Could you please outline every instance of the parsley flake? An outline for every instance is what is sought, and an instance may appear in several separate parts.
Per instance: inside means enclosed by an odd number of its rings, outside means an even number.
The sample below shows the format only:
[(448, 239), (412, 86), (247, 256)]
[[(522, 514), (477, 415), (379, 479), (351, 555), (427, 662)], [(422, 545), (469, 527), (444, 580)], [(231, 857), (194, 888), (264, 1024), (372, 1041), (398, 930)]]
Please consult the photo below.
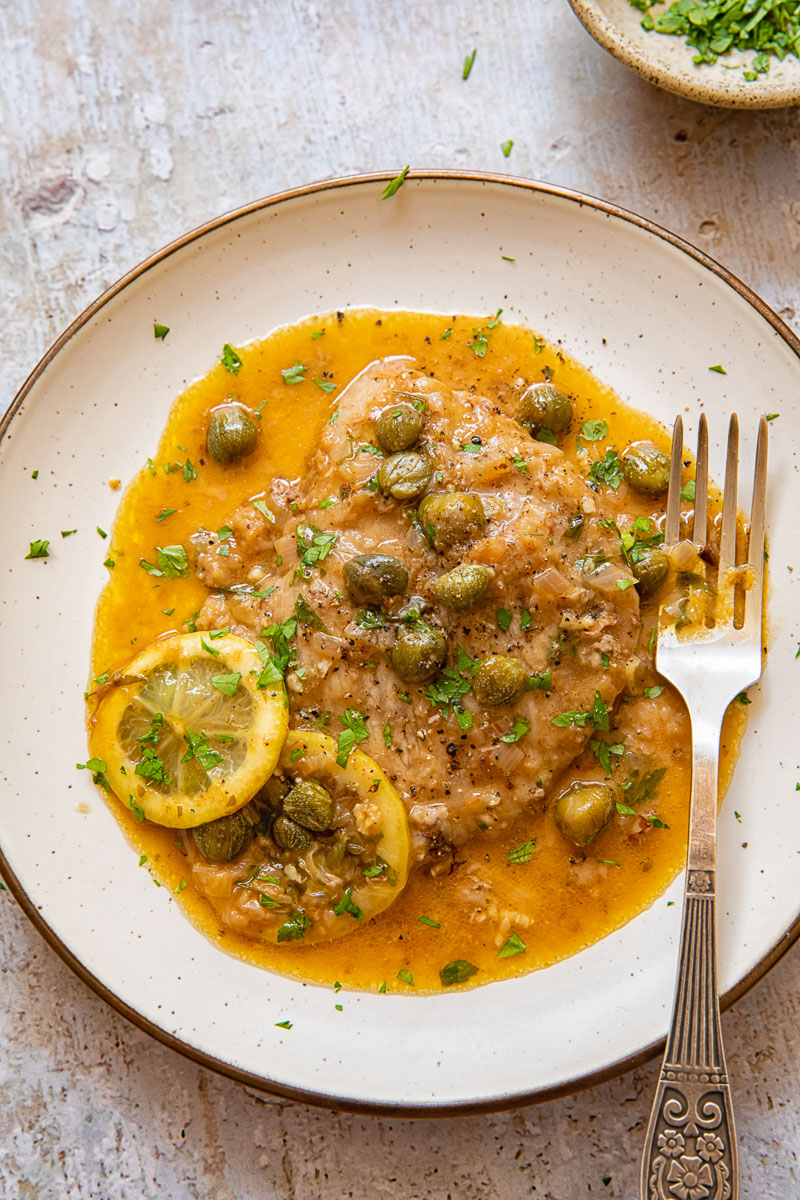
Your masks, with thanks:
[(462, 69), (462, 80), (466, 81), (469, 77), (473, 67), (477, 51), (476, 47), (472, 52), (465, 57)]
[(525, 944), (516, 932), (512, 932), (507, 940), (497, 953), (497, 958), (504, 958), (517, 955), (525, 952), (526, 948)]
[(41, 539), (30, 542), (30, 546), (28, 554), (26, 554), (25, 559), (33, 559), (48, 558), (50, 541), (49, 539)]
[(506, 855), (508, 865), (518, 865), (528, 863), (531, 859), (533, 850), (536, 843), (536, 838), (522, 843), (508, 851)]
[(154, 322), (154, 338), (157, 340), (164, 340), (169, 332), (169, 327), (160, 323)]
[(446, 987), (464, 983), (479, 971), (477, 966), (465, 960), (458, 959), (446, 964), (440, 971), (440, 979), (443, 986)]
[(395, 195), (405, 182), (408, 173), (410, 169), (410, 164), (407, 164), (398, 175), (388, 182), (378, 199), (385, 200)]
[(231, 345), (226, 343), (223, 347), (222, 357), (220, 361), (227, 372), (237, 374), (243, 364), (241, 359)]

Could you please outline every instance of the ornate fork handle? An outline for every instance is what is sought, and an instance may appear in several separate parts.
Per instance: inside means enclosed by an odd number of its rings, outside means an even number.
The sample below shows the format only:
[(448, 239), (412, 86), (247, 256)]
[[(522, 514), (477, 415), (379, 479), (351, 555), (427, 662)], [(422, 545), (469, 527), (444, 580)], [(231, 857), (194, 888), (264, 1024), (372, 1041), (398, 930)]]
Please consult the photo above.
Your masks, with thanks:
[(640, 1185), (642, 1200), (738, 1200), (738, 1155), (731, 1095), (722, 1042), (717, 982), (715, 829), (718, 779), (719, 728), (695, 729), (693, 772), (693, 801), (677, 981), (671, 1026), (645, 1143)]

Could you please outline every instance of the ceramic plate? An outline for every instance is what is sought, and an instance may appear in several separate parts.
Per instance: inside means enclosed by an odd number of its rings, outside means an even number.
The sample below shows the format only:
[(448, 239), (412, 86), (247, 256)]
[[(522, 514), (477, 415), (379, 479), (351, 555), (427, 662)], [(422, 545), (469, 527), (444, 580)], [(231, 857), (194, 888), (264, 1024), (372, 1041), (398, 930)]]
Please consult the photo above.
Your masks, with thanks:
[[(800, 59), (789, 55), (782, 63), (775, 57), (770, 58), (769, 70), (754, 80), (745, 80), (741, 67), (752, 64), (753, 52), (732, 52), (713, 64), (696, 65), (693, 60), (696, 53), (682, 38), (647, 32), (641, 28), (642, 10), (632, 7), (630, 0), (569, 0), (572, 9), (588, 31), (601, 46), (649, 81), (664, 89), (696, 101), (727, 107), (764, 109), (800, 105)], [(660, 3), (656, 11), (663, 12), (669, 6)]]
[[(138, 267), (86, 311), (39, 364), (0, 426), (0, 539), (7, 555), (0, 613), (7, 747), (0, 764), (0, 862), (5, 880), (39, 931), (92, 988), (143, 1029), (200, 1062), (267, 1090), (329, 1105), (412, 1113), (501, 1107), (561, 1093), (629, 1067), (655, 1051), (668, 1023), (680, 919), (681, 880), (643, 915), (592, 948), (548, 970), (477, 989), (433, 996), (342, 994), (343, 1013), (334, 1012), (332, 991), (266, 972), (224, 955), (190, 926), (165, 888), (155, 888), (78, 762), (86, 757), (83, 699), (95, 602), (105, 578), (104, 549), (94, 527), (111, 528), (118, 499), (106, 481), (131, 478), (153, 452), (171, 404), (187, 382), (207, 372), (226, 339), (238, 345), (313, 312), (362, 305), (487, 314), (503, 306), (505, 319), (526, 323), (569, 349), (629, 402), (669, 423), (681, 409), (693, 438), (699, 406), (707, 408), (714, 437), (722, 436), (731, 408), (742, 415), (744, 468), (750, 475), (756, 412), (774, 412), (770, 478), (771, 652), (763, 686), (753, 689), (750, 728), (720, 824), (720, 975), (727, 1003), (759, 977), (797, 935), (800, 900), (800, 814), (796, 736), (800, 713), (796, 681), (800, 572), (792, 574), (800, 496), (795, 447), (800, 441), (800, 342), (760, 300), (704, 255), (642, 219), (595, 200), (524, 180), (419, 172), (387, 203), (376, 202), (386, 177), (364, 177), (316, 185), (260, 202), (189, 234)], [(48, 560), (25, 561), (30, 540), (52, 538)], [(153, 319), (170, 324), (167, 342), (153, 340)], [(62, 542), (60, 528), (79, 531)]]

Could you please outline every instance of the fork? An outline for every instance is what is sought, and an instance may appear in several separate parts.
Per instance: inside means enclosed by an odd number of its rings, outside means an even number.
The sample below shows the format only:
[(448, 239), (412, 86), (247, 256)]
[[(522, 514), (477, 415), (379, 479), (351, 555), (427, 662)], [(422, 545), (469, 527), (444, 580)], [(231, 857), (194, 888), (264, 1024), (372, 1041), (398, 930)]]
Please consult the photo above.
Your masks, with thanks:
[[(716, 914), (716, 830), (720, 735), (727, 704), (762, 675), (762, 620), (767, 454), (767, 421), (763, 415), (759, 423), (747, 562), (737, 566), (737, 492), (739, 426), (737, 414), (731, 415), (729, 427), (716, 595), (710, 600), (706, 626), (682, 640), (673, 624), (660, 615), (656, 655), (656, 668), (685, 698), (691, 721), (693, 754), (689, 841), (679, 957), (672, 1016), (662, 1067), (647, 1132), (640, 1176), (640, 1200), (738, 1200), (738, 1154), (731, 1095), (722, 1041), (718, 993)], [(699, 421), (694, 519), (691, 539), (700, 551), (708, 541), (708, 427), (704, 413)], [(664, 545), (672, 547), (680, 540), (681, 475), (683, 452), (683, 425), (680, 415), (674, 424)]]

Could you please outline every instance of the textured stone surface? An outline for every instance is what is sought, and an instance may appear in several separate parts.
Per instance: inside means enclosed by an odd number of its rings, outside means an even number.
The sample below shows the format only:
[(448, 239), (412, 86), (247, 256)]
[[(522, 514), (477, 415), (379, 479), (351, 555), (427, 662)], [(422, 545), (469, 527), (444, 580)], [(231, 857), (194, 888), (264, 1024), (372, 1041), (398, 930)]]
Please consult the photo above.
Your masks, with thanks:
[[(226, 209), (287, 186), (337, 174), (411, 164), (511, 171), (602, 195), (670, 227), (725, 262), (800, 331), (800, 112), (735, 113), (706, 109), (656, 91), (597, 49), (561, 0), (458, 0), (432, 5), (421, 0), (341, 0), (337, 3), (157, 0), (19, 0), (0, 4), (0, 307), (3, 329), (0, 405), (5, 406), (50, 340), (106, 285), (170, 238)], [(229, 1200), (398, 1196), (406, 1200), (504, 1200), (636, 1195), (641, 1142), (657, 1071), (652, 1065), (579, 1095), (516, 1113), (458, 1120), (408, 1121), (338, 1115), (256, 1097), (176, 1056), (125, 1023), (88, 991), (40, 940), (5, 892), (0, 895), (0, 1197), (4, 1200)], [(744, 1198), (782, 1200), (799, 1195), (800, 954), (795, 950), (724, 1019), (729, 1063), (736, 1086)], [(461, 82), (462, 58), (475, 46), (478, 51), (470, 80)], [(512, 137), (515, 147), (506, 161), (499, 144)]]

